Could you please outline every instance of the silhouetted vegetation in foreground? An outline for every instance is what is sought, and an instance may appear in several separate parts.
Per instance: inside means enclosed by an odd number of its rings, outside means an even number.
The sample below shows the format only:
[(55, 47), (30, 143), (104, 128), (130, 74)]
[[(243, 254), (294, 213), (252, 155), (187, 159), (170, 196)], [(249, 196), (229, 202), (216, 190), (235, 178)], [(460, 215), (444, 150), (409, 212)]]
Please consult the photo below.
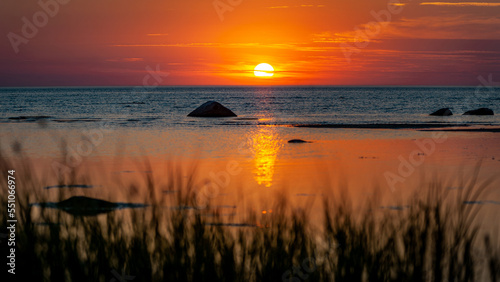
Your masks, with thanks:
[[(311, 224), (310, 210), (292, 207), (284, 197), (278, 198), (271, 214), (252, 213), (241, 225), (230, 226), (219, 210), (187, 208), (193, 206), (193, 177), (185, 179), (173, 171), (164, 176), (178, 192), (175, 198), (177, 209), (165, 209), (165, 199), (154, 193), (158, 188), (151, 176), (144, 176), (144, 185), (149, 192), (145, 199), (150, 206), (145, 208), (116, 211), (96, 216), (77, 216), (54, 209), (42, 209), (39, 220), (33, 219), (33, 197), (40, 203), (44, 198), (25, 191), (39, 191), (44, 187), (31, 171), (30, 165), (26, 163), (17, 168), (18, 185), (24, 188), (17, 193), (16, 279), (20, 281), (299, 281), (469, 281), (486, 280), (497, 281), (500, 277), (500, 253), (497, 234), (482, 234), (476, 217), (481, 205), (465, 204), (478, 200), (490, 182), (478, 183), (477, 172), (463, 188), (453, 194), (436, 181), (421, 189), (424, 196), (416, 195), (399, 211), (381, 209), (375, 198), (360, 209), (352, 207), (348, 196), (324, 197), (322, 223), (318, 226)], [(2, 158), (0, 164), (2, 178), (0, 222), (2, 233), (6, 230), (7, 210), (7, 171), (15, 166)], [(8, 248), (4, 240), (1, 244), (1, 253), (5, 263)], [(61, 185), (92, 184), (88, 183), (71, 183), (71, 179), (61, 180)], [(61, 201), (69, 196), (61, 192)], [(4, 269), (1, 277), (6, 277), (7, 273)], [(207, 210), (213, 211), (208, 217)]]

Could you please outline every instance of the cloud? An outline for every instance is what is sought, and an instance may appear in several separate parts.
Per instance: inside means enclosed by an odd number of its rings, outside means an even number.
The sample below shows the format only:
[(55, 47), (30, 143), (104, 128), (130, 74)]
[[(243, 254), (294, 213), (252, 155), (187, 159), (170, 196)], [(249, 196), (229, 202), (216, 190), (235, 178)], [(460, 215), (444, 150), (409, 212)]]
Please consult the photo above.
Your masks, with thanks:
[(359, 37), (356, 33), (355, 31), (346, 32), (340, 33), (332, 33), (327, 31), (325, 32), (318, 33), (312, 35), (313, 39), (311, 40), (315, 43), (349, 43), (362, 42), (366, 42), (373, 41), (369, 38), (363, 37)]
[(425, 6), (444, 6), (465, 7), (474, 6), (477, 7), (500, 7), (500, 3), (496, 3), (478, 2), (424, 2), (420, 3), (420, 5)]
[(272, 6), (267, 8), (271, 9), (283, 9), (290, 8), (290, 6)]
[(114, 62), (135, 62), (144, 61), (144, 59), (142, 58), (122, 58), (118, 59), (108, 59), (105, 61)]
[(219, 47), (223, 44), (217, 43), (179, 43), (175, 44), (116, 44), (110, 46), (117, 47)]
[(426, 16), (414, 18), (404, 18), (393, 22), (382, 30), (380, 37), (385, 38), (423, 38), (446, 39), (500, 39), (500, 30), (496, 28), (500, 23), (500, 18), (492, 16), (452, 15), (454, 16)]
[(309, 5), (303, 4), (303, 5), (285, 6), (271, 6), (266, 8), (271, 9), (280, 9), (297, 8), (318, 8), (327, 7), (324, 5)]

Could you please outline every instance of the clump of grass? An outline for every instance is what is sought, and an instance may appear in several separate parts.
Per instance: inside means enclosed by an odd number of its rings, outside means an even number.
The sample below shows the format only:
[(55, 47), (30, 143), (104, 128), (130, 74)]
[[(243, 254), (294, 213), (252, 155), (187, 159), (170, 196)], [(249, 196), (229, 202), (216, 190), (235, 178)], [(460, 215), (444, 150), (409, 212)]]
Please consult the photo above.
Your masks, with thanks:
[[(285, 197), (278, 197), (272, 213), (266, 215), (251, 213), (246, 221), (256, 226), (234, 227), (211, 223), (226, 222), (216, 208), (209, 220), (199, 209), (164, 209), (165, 199), (157, 194), (157, 184), (151, 175), (145, 175), (142, 185), (149, 191), (144, 200), (151, 204), (151, 208), (116, 212), (94, 217), (75, 217), (56, 210), (41, 211), (40, 216), (45, 225), (39, 225), (33, 218), (33, 208), (28, 204), (35, 201), (42, 202), (47, 199), (35, 193), (42, 187), (40, 181), (34, 177), (29, 162), (13, 163), (0, 155), (0, 167), (2, 179), (7, 179), (6, 171), (16, 166), (20, 190), (18, 195), (17, 256), (16, 278), (26, 281), (110, 281), (118, 275), (126, 281), (355, 281), (470, 281), (487, 278), (495, 282), (499, 277), (500, 250), (488, 234), (482, 241), (478, 240), (479, 228), (474, 222), (479, 206), (464, 205), (464, 201), (476, 201), (489, 183), (477, 183), (477, 174), (454, 198), (437, 182), (430, 183), (424, 197), (416, 195), (409, 199), (408, 208), (398, 211), (383, 211), (375, 197), (358, 209), (350, 204), (349, 196), (325, 198), (323, 202), (323, 222), (319, 228), (312, 225), (308, 207), (301, 209), (290, 206)], [(168, 179), (168, 188), (177, 191), (176, 206), (181, 207), (193, 206), (194, 172), (186, 180), (178, 168), (173, 168), (161, 176)], [(0, 223), (5, 231), (7, 191), (3, 180), (0, 195)], [(61, 184), (74, 184), (79, 173), (74, 171), (69, 179), (60, 179)], [(474, 251), (484, 247), (485, 257), (478, 257)], [(6, 243), (0, 246), (2, 254), (7, 253)], [(68, 196), (61, 189), (60, 200)]]

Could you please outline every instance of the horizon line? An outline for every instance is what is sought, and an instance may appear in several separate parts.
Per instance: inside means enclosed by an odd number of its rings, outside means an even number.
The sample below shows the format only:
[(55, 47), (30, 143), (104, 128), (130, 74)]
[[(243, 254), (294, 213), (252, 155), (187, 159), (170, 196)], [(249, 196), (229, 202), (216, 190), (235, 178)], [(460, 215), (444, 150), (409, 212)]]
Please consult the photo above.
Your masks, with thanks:
[[(345, 84), (347, 85), (323, 84), (313, 84), (309, 85), (305, 84), (296, 85), (290, 84), (266, 85), (233, 85), (226, 84), (222, 85), (164, 85), (152, 86), (130, 85), (84, 85), (60, 86), (56, 85), (48, 86), (0, 86), (0, 89), (29, 88), (134, 88), (136, 87), (150, 89), (175, 87), (184, 88), (221, 87), (242, 87), (240, 88), (249, 87), (353, 87), (357, 87), (361, 88), (366, 87), (402, 87), (419, 88), (417, 87), (426, 88), (437, 88), (441, 87), (444, 88), (449, 87), (453, 88), (460, 87), (476, 87), (481, 85), (367, 85), (353, 85)], [(500, 86), (490, 86), (496, 88), (500, 88)]]

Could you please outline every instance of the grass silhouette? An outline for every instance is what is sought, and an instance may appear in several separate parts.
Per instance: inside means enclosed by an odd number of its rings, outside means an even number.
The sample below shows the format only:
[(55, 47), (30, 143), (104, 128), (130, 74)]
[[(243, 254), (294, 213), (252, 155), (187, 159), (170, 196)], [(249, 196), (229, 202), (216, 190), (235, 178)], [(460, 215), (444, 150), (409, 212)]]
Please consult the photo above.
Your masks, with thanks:
[[(13, 163), (0, 155), (0, 172), (2, 179), (7, 179), (7, 170), (15, 167), (19, 190), (17, 195), (16, 278), (22, 281), (346, 281), (469, 281), (484, 280), (497, 281), (500, 277), (500, 254), (498, 233), (481, 236), (476, 221), (481, 206), (464, 204), (476, 201), (487, 192), (492, 180), (479, 182), (479, 165), (471, 177), (452, 195), (443, 183), (436, 180), (408, 199), (404, 209), (399, 211), (381, 210), (377, 197), (373, 197), (360, 207), (354, 207), (348, 194), (323, 198), (323, 218), (319, 227), (311, 224), (310, 205), (305, 208), (292, 207), (285, 196), (277, 197), (272, 213), (264, 215), (250, 212), (246, 222), (252, 224), (237, 226), (214, 224), (228, 222), (217, 208), (198, 209), (192, 208), (165, 209), (166, 201), (164, 196), (158, 196), (159, 187), (150, 174), (144, 176), (143, 183), (147, 192), (143, 200), (151, 206), (144, 209), (133, 209), (96, 216), (74, 216), (58, 210), (41, 210), (40, 215), (43, 225), (34, 220), (32, 203), (48, 200), (36, 191), (42, 191), (43, 181), (36, 178), (32, 164), (18, 152), (24, 161)], [(196, 170), (189, 170), (189, 178), (184, 178), (180, 168), (174, 166), (162, 176), (168, 179), (168, 189), (177, 191), (175, 201), (176, 207), (193, 207)], [(6, 181), (2, 181), (0, 193), (0, 218), (1, 230), (6, 230), (7, 204)], [(74, 169), (68, 177), (57, 180), (60, 185), (90, 184), (87, 177)], [(60, 201), (67, 199), (71, 195), (64, 189), (58, 189)], [(8, 250), (6, 244), (1, 243), (1, 253), (6, 254)], [(207, 209), (212, 211), (210, 218), (206, 216)]]

